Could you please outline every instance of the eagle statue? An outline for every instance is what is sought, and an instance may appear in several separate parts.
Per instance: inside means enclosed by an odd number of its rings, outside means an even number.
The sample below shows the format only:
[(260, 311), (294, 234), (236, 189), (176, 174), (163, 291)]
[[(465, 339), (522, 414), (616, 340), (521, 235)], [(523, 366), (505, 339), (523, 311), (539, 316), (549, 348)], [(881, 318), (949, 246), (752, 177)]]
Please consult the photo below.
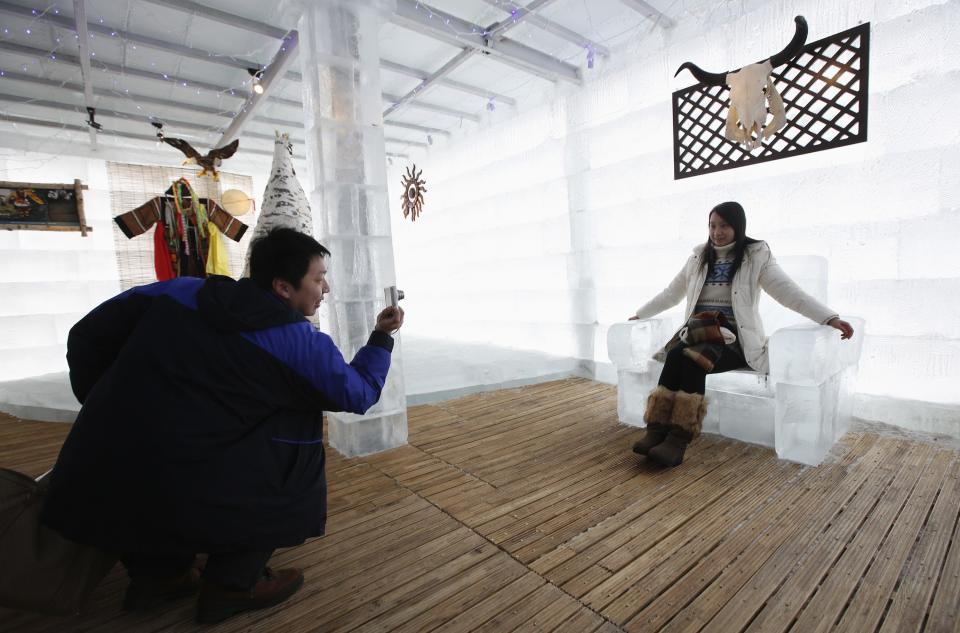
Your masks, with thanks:
[(229, 158), (237, 151), (239, 144), (239, 138), (224, 146), (210, 150), (206, 155), (202, 155), (185, 140), (177, 138), (163, 137), (163, 141), (182, 152), (187, 158), (183, 164), (197, 164), (202, 168), (197, 177), (209, 175), (219, 182), (219, 174), (216, 168), (221, 165), (223, 160)]

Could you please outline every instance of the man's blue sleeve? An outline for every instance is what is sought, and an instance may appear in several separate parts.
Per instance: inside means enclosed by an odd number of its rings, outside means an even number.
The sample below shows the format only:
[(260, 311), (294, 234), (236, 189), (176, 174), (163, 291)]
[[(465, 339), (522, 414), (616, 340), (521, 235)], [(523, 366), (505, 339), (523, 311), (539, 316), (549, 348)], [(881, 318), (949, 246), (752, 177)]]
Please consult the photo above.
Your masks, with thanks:
[(352, 361), (348, 364), (329, 336), (316, 330), (307, 321), (253, 332), (246, 332), (244, 336), (268, 352), (308, 381), (323, 397), (325, 409), (333, 411), (345, 411), (360, 414), (364, 413), (379, 400), (390, 365), (393, 340), (388, 334), (374, 331), (367, 344), (359, 349)]

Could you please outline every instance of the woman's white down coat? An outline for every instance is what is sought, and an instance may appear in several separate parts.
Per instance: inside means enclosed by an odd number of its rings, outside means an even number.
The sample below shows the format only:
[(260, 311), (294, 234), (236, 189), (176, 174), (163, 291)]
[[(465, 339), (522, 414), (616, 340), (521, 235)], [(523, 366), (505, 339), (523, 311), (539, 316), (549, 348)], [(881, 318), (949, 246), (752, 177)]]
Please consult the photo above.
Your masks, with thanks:
[[(767, 340), (759, 314), (758, 307), (761, 289), (782, 305), (818, 323), (824, 324), (837, 314), (804, 291), (788, 277), (777, 263), (767, 243), (760, 241), (746, 246), (742, 263), (732, 281), (731, 296), (733, 310), (737, 323), (737, 334), (747, 362), (753, 370), (764, 373), (768, 372)], [(649, 318), (679, 303), (682, 299), (686, 298), (685, 322), (691, 316), (700, 294), (707, 274), (706, 267), (702, 265), (700, 252), (703, 248), (698, 246), (683, 268), (664, 290), (636, 311), (636, 316), (642, 319)]]

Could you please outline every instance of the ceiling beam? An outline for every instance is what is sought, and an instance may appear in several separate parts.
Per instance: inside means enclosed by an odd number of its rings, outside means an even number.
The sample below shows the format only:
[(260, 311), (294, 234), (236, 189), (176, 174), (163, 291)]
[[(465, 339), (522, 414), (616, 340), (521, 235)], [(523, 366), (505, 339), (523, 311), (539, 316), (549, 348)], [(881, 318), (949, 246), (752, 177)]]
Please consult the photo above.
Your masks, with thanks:
[[(85, 107), (91, 109), (96, 106), (93, 99), (89, 41), (86, 21), (84, 0), (74, 0), (75, 27), (78, 40), (79, 54)], [(88, 126), (91, 145), (93, 150), (97, 150), (97, 141), (96, 137), (97, 131), (92, 124), (95, 120), (94, 115), (90, 113)]]
[(235, 27), (277, 39), (283, 39), (286, 34), (287, 30), (223, 11), (187, 0), (140, 0), (143, 2), (175, 9)]
[[(120, 38), (159, 50), (207, 62), (244, 70), (248, 68), (260, 68), (261, 64), (257, 62), (220, 54), (122, 30), (123, 29), (109, 27), (103, 24), (87, 22), (87, 30), (114, 38)], [(0, 10), (15, 15), (43, 21), (72, 30), (75, 20), (67, 17), (47, 13), (38, 18), (29, 7), (20, 6), (0, 1)]]
[[(92, 87), (93, 94), (102, 97), (118, 99), (128, 99), (135, 102), (150, 103), (166, 107), (193, 112), (198, 112), (221, 118), (231, 119), (236, 115), (235, 111), (172, 100), (135, 93), (117, 91)], [(2, 78), (33, 84), (42, 85), (77, 92), (83, 92), (83, 86), (79, 84), (23, 74), (15, 72), (5, 71)], [(255, 116), (253, 120), (263, 124), (297, 128), (303, 128), (303, 122)], [(160, 121), (164, 117), (152, 117)]]
[(392, 18), (396, 24), (424, 34), (459, 48), (470, 48), (491, 56), (500, 61), (549, 80), (561, 80), (580, 85), (582, 81), (579, 69), (575, 66), (557, 59), (545, 53), (506, 38), (490, 37), (485, 28), (447, 13), (438, 10), (415, 0), (397, 0), (397, 9)]
[[(184, 129), (192, 129), (202, 133), (215, 134), (220, 132), (222, 129), (188, 121), (168, 118), (160, 119), (142, 114), (119, 111), (105, 108), (98, 108), (97, 112), (98, 116), (148, 123), (157, 121)], [(74, 105), (57, 101), (40, 99), (0, 92), (0, 101), (4, 101), (47, 108), (76, 113), (85, 114), (85, 110), (83, 106)], [(271, 141), (275, 140), (274, 135), (255, 133), (248, 133), (244, 136), (250, 138)], [(299, 144), (306, 143), (303, 139), (293, 138), (292, 142)]]
[[(173, 83), (202, 88), (226, 96), (238, 98), (249, 98), (253, 93), (242, 90), (181, 77), (125, 66), (121, 66), (100, 60), (91, 60), (91, 64), (120, 75), (125, 74), (162, 82), (168, 84)], [(480, 117), (474, 114), (438, 105), (420, 102), (414, 102), (411, 106), (444, 115), (479, 122)], [(0, 51), (6, 51), (40, 59), (50, 59), (49, 51), (14, 43), (0, 41)], [(301, 102), (279, 97), (269, 96), (267, 101), (302, 110), (303, 106)], [(63, 53), (58, 53), (54, 62), (79, 67), (80, 62), (76, 57)], [(398, 100), (399, 96), (384, 93), (382, 96), (384, 100), (391, 102)], [(191, 104), (183, 104), (183, 107), (190, 108)]]
[(437, 84), (447, 75), (465, 62), (474, 55), (475, 51), (469, 48), (462, 51), (427, 78), (423, 80), (409, 92), (396, 101), (390, 104), (384, 112), (382, 117), (386, 118), (417, 98), (426, 90), (432, 86)]
[(533, 0), (529, 5), (525, 6), (513, 3), (513, 10), (504, 8), (506, 12), (511, 14), (511, 18), (500, 21), (494, 26), (488, 27), (487, 31), (492, 35), (498, 35), (519, 25), (535, 14), (539, 10), (555, 0)]
[(396, 127), (421, 132), (425, 134), (436, 134), (449, 137), (452, 133), (447, 130), (397, 121), (384, 121), (382, 125), (390, 127)]
[[(112, 28), (101, 24), (87, 23), (89, 29), (98, 33), (125, 38), (131, 41), (184, 56), (236, 68), (260, 67), (257, 62), (218, 54)], [(520, 53), (521, 59), (507, 62), (522, 66), (545, 66), (547, 75), (573, 80), (579, 76), (576, 68), (533, 49), (496, 37), (498, 51), (482, 50), (499, 58), (509, 57), (515, 47)], [(280, 29), (187, 0), (143, 0), (151, 3), (184, 11), (272, 37), (279, 35)], [(169, 82), (174, 81), (183, 85), (206, 89), (248, 100), (252, 99), (251, 92), (163, 74), (141, 69), (123, 67), (100, 60), (92, 60), (95, 65), (113, 72)], [(505, 104), (516, 104), (515, 99), (480, 88), (443, 78), (436, 81), (448, 87), (481, 97), (498, 99)], [(416, 103), (417, 107), (441, 114), (479, 122), (479, 116), (438, 105)], [(30, 9), (0, 0), (0, 10), (36, 20)], [(422, 76), (426, 73), (385, 60), (381, 60), (382, 67), (397, 72), (415, 73)], [(53, 24), (68, 27), (69, 18), (47, 14), (41, 18)], [(270, 101), (293, 107), (302, 108), (300, 101), (271, 97)], [(285, 72), (285, 78), (301, 81), (299, 73)], [(8, 42), (0, 42), (1, 48), (20, 47)], [(34, 50), (38, 57), (48, 57), (47, 51)], [(475, 40), (469, 45), (475, 50), (481, 50)], [(57, 56), (69, 62), (71, 57), (65, 54)], [(397, 97), (384, 95), (385, 100), (394, 101)], [(488, 43), (480, 47), (488, 49), (493, 45)], [(22, 47), (20, 53), (31, 47)]]
[[(16, 103), (76, 113), (85, 114), (84, 106), (75, 105), (51, 100), (40, 99), (5, 93), (0, 93), (0, 101)], [(151, 123), (155, 118), (140, 114), (124, 112), (104, 108), (97, 111), (98, 115), (107, 118), (117, 118), (132, 121)], [(206, 133), (213, 133), (220, 131), (215, 128), (194, 122), (172, 119), (164, 119), (163, 122), (184, 129), (191, 129)]]
[[(451, 117), (464, 119), (478, 123), (481, 117), (478, 115), (436, 104), (434, 104), (417, 100), (409, 104), (410, 106)], [(402, 96), (383, 93), (383, 98), (387, 103), (392, 103), (400, 100)]]
[[(145, 2), (178, 10), (232, 26), (278, 39), (282, 39), (286, 33), (284, 29), (199, 4), (190, 0), (142, 0)], [(515, 99), (478, 87), (452, 80), (446, 79), (440, 83), (448, 88), (488, 99), (492, 97), (502, 103), (512, 106), (516, 104)], [(380, 63), (381, 68), (421, 79), (426, 79), (430, 73), (381, 58)], [(288, 73), (287, 78), (298, 81), (303, 80), (298, 73)]]
[[(390, 104), (383, 114), (384, 120), (399, 111), (402, 107), (413, 103), (417, 100), (430, 88), (445, 80), (449, 74), (478, 52), (476, 48), (465, 47), (455, 57), (451, 59), (439, 69), (425, 78), (416, 86), (399, 100)], [(493, 40), (497, 42), (503, 42), (506, 31), (513, 28), (519, 24), (521, 20), (514, 18), (513, 20), (495, 24), (490, 26), (485, 30), (486, 42)], [(530, 6), (528, 14), (530, 14), (554, 0), (534, 0)]]
[(402, 144), (407, 146), (424, 147), (422, 148), (428, 147), (428, 143), (424, 142), (410, 140), (399, 138), (393, 138), (385, 137), (385, 142), (388, 143)]
[[(516, 100), (510, 97), (484, 88), (462, 83), (448, 78), (444, 78), (438, 82), (444, 87), (474, 95), (486, 99), (494, 99), (498, 102), (512, 106), (516, 106)], [(429, 78), (432, 73), (418, 69), (409, 67), (389, 60), (380, 59), (380, 68), (423, 80)]]
[(621, 0), (622, 3), (632, 9), (644, 16), (644, 17), (665, 29), (673, 28), (676, 24), (674, 20), (643, 0)]
[[(251, 93), (241, 89), (211, 83), (129, 66), (122, 66), (101, 60), (90, 60), (93, 66), (121, 75), (128, 75), (162, 82), (168, 85), (174, 83), (179, 85), (205, 89), (232, 98), (245, 99), (249, 97)], [(18, 54), (40, 59), (51, 59), (49, 51), (15, 43), (0, 41), (0, 49)], [(78, 67), (80, 63), (79, 59), (68, 54), (58, 52), (52, 61)], [(278, 97), (269, 97), (271, 102), (291, 107), (302, 109), (302, 102)]]
[(259, 82), (263, 89), (261, 94), (254, 92), (241, 107), (240, 111), (225, 131), (215, 147), (221, 147), (238, 137), (243, 128), (254, 115), (257, 109), (268, 99), (270, 94), (282, 80), (287, 69), (293, 60), (299, 44), (299, 38), (297, 30), (291, 30), (281, 42), (279, 50), (269, 64), (264, 69)]
[(497, 0), (481, 0), (486, 4), (496, 7), (506, 12), (510, 12), (509, 6), (511, 5), (523, 12), (523, 20), (538, 28), (586, 49), (592, 49), (597, 54), (603, 57), (609, 57), (609, 49), (605, 46), (586, 37), (553, 21), (534, 13), (529, 7), (523, 7), (516, 3)]
[[(59, 122), (42, 120), (0, 113), (0, 121), (10, 122), (15, 125), (19, 124), (79, 132), (85, 132), (87, 127)], [(100, 133), (109, 136), (145, 141), (156, 144), (157, 140), (154, 135), (144, 135), (133, 133), (105, 130)], [(253, 154), (273, 157), (274, 151), (251, 149), (243, 149), (244, 154)], [(303, 155), (293, 154), (294, 159), (303, 160), (307, 158)]]

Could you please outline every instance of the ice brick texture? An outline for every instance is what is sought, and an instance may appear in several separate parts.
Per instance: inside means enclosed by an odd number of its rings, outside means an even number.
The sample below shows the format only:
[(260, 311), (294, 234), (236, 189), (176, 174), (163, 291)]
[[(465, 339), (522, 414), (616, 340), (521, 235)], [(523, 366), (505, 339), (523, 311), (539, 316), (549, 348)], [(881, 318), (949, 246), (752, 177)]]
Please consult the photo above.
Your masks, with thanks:
[[(769, 241), (776, 256), (818, 255), (830, 262), (829, 305), (844, 314), (860, 315), (868, 321), (858, 384), (857, 410), (870, 418), (910, 427), (929, 411), (918, 405), (864, 407), (871, 397), (927, 401), (950, 407), (960, 433), (960, 392), (953, 383), (960, 372), (960, 259), (951, 255), (960, 227), (960, 126), (950, 125), (960, 104), (960, 3), (928, 0), (888, 3), (854, 0), (848, 3), (717, 3), (703, 1), (683, 3), (670, 34), (651, 26), (614, 55), (616, 63), (586, 70), (583, 90), (557, 89), (531, 78), (527, 96), (544, 95), (538, 107), (528, 100), (518, 115), (501, 106), (478, 128), (466, 121), (451, 139), (434, 144), (418, 162), (429, 188), (422, 219), (404, 223), (398, 205), (403, 164), (398, 161), (389, 174), (400, 277), (409, 297), (410, 333), (569, 355), (600, 368), (607, 360), (605, 329), (626, 317), (671, 281), (694, 245), (706, 240), (707, 210), (722, 200), (739, 200), (748, 211), (748, 234)], [(672, 180), (671, 92), (693, 83), (687, 73), (673, 79), (673, 71), (686, 59), (714, 72), (739, 67), (779, 50), (791, 33), (794, 14), (806, 15), (813, 40), (869, 20), (871, 32), (869, 141), (858, 145), (680, 181)]]
[[(300, 17), (302, 81), (308, 161), (312, 183), (309, 199), (320, 241), (333, 252), (327, 275), (332, 289), (320, 318), (347, 359), (366, 343), (378, 313), (385, 307), (383, 288), (396, 284), (386, 181), (385, 144), (383, 136), (377, 39), (385, 2), (330, 2), (311, 3)], [(393, 448), (406, 442), (407, 430), (401, 347), (398, 340), (380, 401), (364, 416), (336, 413), (328, 415), (330, 445), (349, 457)]]
[(119, 278), (114, 246), (105, 161), (62, 156), (56, 158), (4, 149), (0, 157), (0, 181), (72, 183), (77, 177), (90, 188), (83, 192), (86, 223), (94, 229), (83, 238), (79, 232), (0, 230), (0, 382), (68, 370), (65, 357), (67, 334), (74, 323), (97, 305), (120, 291)]

